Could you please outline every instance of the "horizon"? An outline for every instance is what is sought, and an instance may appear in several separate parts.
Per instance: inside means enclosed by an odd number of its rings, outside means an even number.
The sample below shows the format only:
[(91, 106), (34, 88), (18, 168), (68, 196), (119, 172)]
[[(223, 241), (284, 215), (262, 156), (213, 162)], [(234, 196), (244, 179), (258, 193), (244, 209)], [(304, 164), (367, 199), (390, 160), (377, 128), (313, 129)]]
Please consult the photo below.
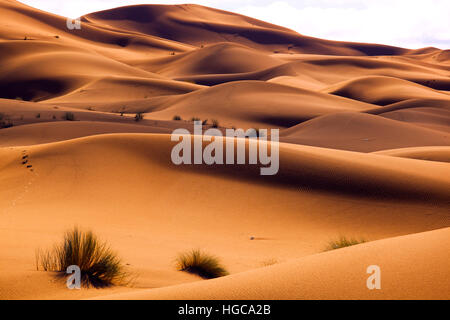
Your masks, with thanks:
[[(278, 1), (232, 0), (222, 1), (190, 0), (189, 4), (197, 4), (241, 14), (291, 29), (303, 35), (330, 40), (383, 44), (413, 49), (428, 47), (436, 47), (442, 49), (450, 49), (450, 21), (447, 16), (450, 11), (450, 2), (443, 0), (422, 1), (418, 0), (411, 1), (399, 0), (386, 1), (350, 0), (331, 1), (327, 0)], [(183, 2), (172, 0), (161, 0), (156, 3), (146, 3), (142, 1), (130, 0), (125, 1), (85, 0), (59, 2), (54, 0), (18, 0), (35, 8), (70, 18), (76, 18), (89, 13), (131, 5), (144, 4), (164, 4), (168, 5), (181, 4)], [(379, 23), (381, 15), (383, 23)]]

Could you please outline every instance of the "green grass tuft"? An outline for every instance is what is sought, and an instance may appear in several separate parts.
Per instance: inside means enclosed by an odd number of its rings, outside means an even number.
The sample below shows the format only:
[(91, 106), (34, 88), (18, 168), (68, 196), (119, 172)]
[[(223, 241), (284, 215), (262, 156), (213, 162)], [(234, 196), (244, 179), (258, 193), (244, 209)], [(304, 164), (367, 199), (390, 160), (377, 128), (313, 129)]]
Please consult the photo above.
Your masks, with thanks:
[(215, 257), (202, 252), (199, 250), (193, 250), (187, 253), (180, 254), (177, 259), (177, 267), (179, 271), (183, 271), (194, 274), (198, 275), (203, 278), (207, 279), (211, 279), (229, 275), (225, 268), (221, 265), (220, 261)]
[(125, 284), (128, 273), (124, 271), (124, 266), (118, 257), (105, 242), (101, 242), (91, 231), (82, 231), (75, 227), (65, 233), (63, 241), (55, 246), (52, 250), (42, 251), (37, 249), (36, 256), (36, 261), (37, 269), (41, 268), (45, 271), (59, 272), (61, 276), (65, 276), (67, 268), (72, 265), (77, 265), (81, 271), (81, 280), (83, 285), (87, 287), (105, 287), (115, 285)]

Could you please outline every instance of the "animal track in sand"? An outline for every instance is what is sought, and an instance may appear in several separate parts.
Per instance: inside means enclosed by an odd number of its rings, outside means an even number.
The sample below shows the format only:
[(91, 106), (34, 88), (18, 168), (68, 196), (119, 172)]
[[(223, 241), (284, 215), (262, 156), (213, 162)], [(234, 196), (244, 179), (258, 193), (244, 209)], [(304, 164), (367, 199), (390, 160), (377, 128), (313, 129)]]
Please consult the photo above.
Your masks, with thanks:
[(7, 214), (10, 210), (14, 208), (19, 201), (23, 199), (28, 192), (30, 187), (33, 183), (35, 180), (37, 176), (37, 174), (30, 163), (30, 158), (28, 154), (27, 155), (27, 150), (23, 150), (22, 152), (21, 159), (21, 164), (27, 168), (25, 169), (29, 169), (32, 174), (31, 177), (28, 182), (26, 182), (21, 191), (22, 192), (18, 192), (16, 197), (12, 199), (10, 205), (4, 208), (3, 210), (3, 214)]
[(23, 150), (22, 153), (22, 165), (26, 165), (26, 167), (28, 170), (29, 168), (32, 173), (34, 170), (32, 166), (29, 162), (30, 158), (29, 160), (29, 155), (27, 154), (27, 150)]

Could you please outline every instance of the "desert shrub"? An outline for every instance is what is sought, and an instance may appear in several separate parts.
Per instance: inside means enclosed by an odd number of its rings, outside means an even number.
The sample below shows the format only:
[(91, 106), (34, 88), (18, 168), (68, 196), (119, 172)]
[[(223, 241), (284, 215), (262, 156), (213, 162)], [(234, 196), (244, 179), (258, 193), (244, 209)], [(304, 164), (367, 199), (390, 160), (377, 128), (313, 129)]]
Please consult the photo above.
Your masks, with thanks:
[(63, 120), (70, 121), (75, 121), (75, 115), (71, 112), (65, 112), (63, 116)]
[(173, 118), (173, 120), (179, 121), (183, 119), (178, 115), (175, 115)]
[(68, 267), (72, 265), (78, 266), (81, 271), (81, 278), (82, 284), (86, 286), (103, 287), (110, 286), (116, 284), (124, 284), (128, 274), (124, 271), (124, 267), (121, 261), (105, 242), (101, 242), (91, 231), (82, 231), (75, 227), (65, 233), (63, 241), (55, 246), (52, 250), (44, 251), (38, 250), (36, 253), (36, 259), (37, 269), (41, 268), (45, 271), (50, 271), (57, 272), (62, 276), (64, 276)]
[(200, 119), (196, 117), (192, 117), (191, 120), (192, 122), (201, 121)]
[(344, 236), (340, 236), (338, 239), (329, 241), (328, 246), (327, 244), (326, 250), (333, 250), (337, 249), (351, 246), (360, 244), (366, 242), (366, 240), (361, 238), (360, 240), (353, 238), (348, 238)]
[(39, 112), (36, 116), (36, 118), (39, 118), (37, 119), (41, 118), (41, 114)]
[(0, 129), (7, 128), (9, 128), (13, 126), (13, 124), (11, 120), (10, 120), (8, 116), (3, 113), (0, 113)]
[(277, 264), (278, 264), (278, 260), (274, 258), (270, 258), (272, 259), (269, 259), (262, 261), (261, 265), (264, 267), (271, 266)]
[(215, 257), (202, 252), (199, 250), (193, 250), (189, 252), (179, 255), (176, 261), (178, 270), (198, 275), (203, 278), (207, 279), (211, 279), (229, 275), (225, 268), (221, 265), (220, 261)]
[(202, 125), (204, 125), (204, 126), (208, 124), (208, 119), (204, 120), (203, 119)]
[(143, 113), (141, 112), (138, 113), (137, 112), (134, 118), (136, 122), (138, 122), (144, 119)]
[(6, 121), (0, 121), (0, 129), (8, 128), (13, 127), (13, 123), (10, 121), (4, 122)]
[(218, 128), (219, 127), (219, 123), (218, 120), (213, 119), (212, 122), (212, 127), (214, 128)]

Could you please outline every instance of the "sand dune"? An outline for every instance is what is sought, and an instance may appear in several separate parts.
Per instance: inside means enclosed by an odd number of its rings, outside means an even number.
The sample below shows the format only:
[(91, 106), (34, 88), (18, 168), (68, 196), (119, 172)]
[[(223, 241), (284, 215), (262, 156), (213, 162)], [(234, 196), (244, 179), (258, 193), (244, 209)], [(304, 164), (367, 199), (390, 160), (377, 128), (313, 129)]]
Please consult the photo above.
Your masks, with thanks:
[(441, 93), (425, 87), (399, 79), (378, 76), (376, 77), (364, 77), (355, 79), (338, 84), (327, 89), (325, 91), (332, 94), (382, 106), (410, 99), (428, 98), (429, 99), (448, 99), (450, 96), (446, 93)]
[[(0, 0), (0, 245), (0, 299), (420, 299), (448, 299), (450, 179), (450, 79), (449, 50), (434, 48), (408, 49), (383, 45), (323, 40), (245, 16), (196, 5), (145, 5), (124, 7), (83, 15), (81, 30), (68, 30), (66, 18), (38, 10), (12, 0)], [(193, 117), (207, 122), (208, 129), (216, 119), (220, 131), (230, 128), (280, 129), (280, 170), (276, 176), (261, 176), (258, 165), (174, 166), (170, 156), (175, 143), (169, 138), (174, 129), (193, 130)], [(137, 279), (131, 286), (69, 291), (52, 273), (35, 270), (35, 250), (53, 245), (66, 229), (76, 225), (93, 230), (117, 251)], [(231, 275), (210, 281), (176, 270), (173, 262), (178, 253), (198, 247), (219, 257)], [(324, 253), (327, 243), (342, 235), (369, 240), (365, 244)], [(365, 285), (367, 265), (378, 264), (382, 269), (382, 290), (369, 291)], [(245, 140), (246, 148), (254, 142)]]
[[(424, 128), (408, 123), (389, 119), (389, 117), (396, 118), (401, 117), (402, 114), (395, 116), (389, 113), (383, 113), (382, 117), (363, 113), (346, 113), (335, 113), (315, 118), (311, 120), (285, 130), (281, 134), (281, 141), (292, 143), (318, 146), (330, 148), (356, 151), (363, 152), (370, 152), (392, 148), (423, 146), (446, 146), (450, 145), (450, 137), (448, 133)], [(449, 118), (444, 118), (441, 122), (445, 122)], [(419, 118), (424, 120), (424, 116)], [(416, 138), (411, 139), (412, 135)]]
[(354, 110), (361, 111), (371, 109), (371, 105), (304, 89), (294, 88), (282, 85), (260, 81), (237, 81), (216, 86), (179, 97), (169, 97), (165, 100), (159, 100), (158, 108), (162, 110), (153, 112), (149, 116), (156, 119), (170, 119), (175, 115), (179, 115), (186, 119), (193, 117), (199, 117), (203, 119), (219, 119), (222, 125), (229, 127), (288, 127), (324, 114)]
[(377, 154), (386, 155), (397, 157), (425, 160), (429, 161), (450, 162), (450, 147), (417, 147), (415, 148), (405, 148), (389, 150), (385, 150), (377, 152)]
[[(269, 258), (286, 261), (322, 251), (328, 240), (342, 233), (377, 239), (440, 228), (448, 225), (448, 206), (445, 202), (449, 195), (448, 164), (374, 155), (352, 154), (347, 152), (290, 145), (282, 145), (281, 152), (282, 172), (271, 182), (262, 180), (257, 171), (251, 168), (225, 167), (216, 169), (201, 167), (194, 169), (168, 165), (172, 143), (167, 135), (105, 135), (25, 148), (3, 148), (0, 166), (2, 174), (2, 224), (5, 229), (0, 241), (7, 244), (14, 236), (10, 230), (21, 235), (20, 245), (23, 249), (20, 257), (15, 256), (15, 250), (2, 251), (3, 270), (14, 269), (17, 274), (51, 278), (33, 270), (34, 258), (33, 253), (37, 246), (50, 245), (66, 227), (76, 224), (94, 228), (115, 246), (139, 274), (135, 288), (148, 288), (197, 280), (194, 276), (181, 277), (172, 265), (173, 258), (178, 252), (194, 247), (200, 247), (220, 254), (233, 274), (253, 269)], [(19, 160), (24, 149), (29, 157), (33, 173), (23, 167)], [(2, 274), (0, 282), (11, 285), (7, 272)], [(40, 297), (46, 297), (48, 288), (36, 289)], [(249, 241), (251, 235), (267, 240)], [(95, 181), (102, 180), (102, 188), (97, 188)], [(12, 294), (7, 290), (2, 292), (2, 298)], [(272, 207), (260, 200), (271, 199)], [(63, 298), (66, 290), (61, 285), (60, 290)], [(89, 298), (93, 293), (88, 290), (85, 294)], [(7, 262), (14, 260), (19, 262), (12, 265)], [(199, 206), (210, 214), (205, 215)], [(162, 272), (166, 280), (161, 282)], [(242, 222), (237, 227), (236, 219)]]
[[(450, 267), (449, 261), (442, 251), (450, 249), (449, 228), (441, 230), (378, 241), (336, 251), (314, 255), (279, 265), (206, 282), (189, 284), (153, 290), (144, 290), (133, 293), (125, 293), (107, 296), (106, 299), (168, 299), (243, 300), (253, 298), (264, 300), (278, 297), (289, 300), (302, 299), (371, 299), (449, 299), (450, 284), (445, 269)], [(371, 291), (366, 288), (367, 267), (375, 263), (382, 266), (382, 291)]]

